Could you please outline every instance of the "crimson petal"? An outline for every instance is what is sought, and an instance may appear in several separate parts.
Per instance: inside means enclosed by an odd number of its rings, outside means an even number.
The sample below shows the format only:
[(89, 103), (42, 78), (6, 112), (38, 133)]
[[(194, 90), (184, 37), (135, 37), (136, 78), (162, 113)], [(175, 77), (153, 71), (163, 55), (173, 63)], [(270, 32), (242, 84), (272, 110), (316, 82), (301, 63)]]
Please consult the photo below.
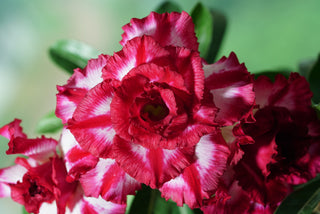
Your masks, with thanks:
[(197, 39), (194, 30), (194, 25), (192, 19), (189, 14), (183, 11), (181, 14), (176, 12), (160, 14), (153, 12), (150, 13), (150, 15), (142, 19), (133, 18), (127, 25), (123, 26), (124, 33), (122, 35), (122, 39), (119, 43), (123, 46), (130, 40), (135, 37), (139, 37), (143, 35), (150, 35), (158, 42), (163, 46), (167, 46), (171, 45), (176, 46), (185, 47), (189, 49), (197, 51), (198, 47)]
[(102, 76), (101, 78), (102, 73), (101, 71), (103, 67), (104, 67), (109, 56), (105, 55), (100, 55), (97, 59), (93, 59), (89, 60), (87, 66), (83, 70), (79, 69), (75, 69), (73, 74), (68, 81), (67, 85), (61, 86), (56, 86), (59, 92), (57, 95), (57, 102), (56, 115), (61, 119), (63, 123), (66, 123), (71, 117), (78, 104), (82, 99), (88, 91), (96, 85), (103, 81)]
[(89, 91), (83, 100), (80, 102), (75, 111), (72, 119), (67, 122), (69, 123), (68, 127), (75, 138), (84, 150), (89, 152), (94, 155), (100, 157), (107, 157), (111, 150), (112, 144), (112, 140), (115, 133), (111, 123), (110, 110), (110, 105), (112, 98), (113, 88), (106, 82), (102, 82)]
[(203, 199), (208, 199), (218, 186), (218, 182), (220, 177), (226, 169), (226, 165), (229, 154), (229, 149), (220, 132), (215, 133), (203, 136), (196, 147), (196, 155), (198, 159), (190, 166), (184, 169), (183, 173), (179, 176), (163, 184), (163, 185), (160, 189), (163, 198), (170, 199), (176, 202), (178, 206), (182, 206), (184, 202), (192, 209), (202, 206)]
[(213, 64), (204, 66), (206, 76), (205, 83), (205, 87), (210, 91), (213, 96), (214, 102), (219, 109), (216, 120), (222, 124), (227, 126), (232, 125), (236, 122), (242, 119), (248, 120), (252, 120), (252, 109), (255, 103), (255, 94), (253, 90), (253, 78), (247, 70), (244, 64), (240, 64), (235, 54), (232, 52), (228, 58), (223, 57), (217, 62)]
[(100, 159), (96, 167), (81, 176), (80, 181), (84, 190), (86, 196), (97, 197), (101, 195), (105, 200), (114, 202), (115, 203), (126, 203), (127, 195), (134, 195), (136, 190), (140, 189), (141, 187), (140, 183), (138, 182), (123, 171), (113, 159)]
[(136, 144), (122, 139), (116, 135), (114, 139), (114, 157), (117, 162), (123, 170), (138, 181), (145, 184), (150, 186), (152, 188), (157, 188), (167, 181), (177, 176), (181, 173), (183, 169), (190, 165), (194, 160), (194, 147), (177, 148), (172, 150), (160, 149), (162, 148), (154, 149), (148, 149)]

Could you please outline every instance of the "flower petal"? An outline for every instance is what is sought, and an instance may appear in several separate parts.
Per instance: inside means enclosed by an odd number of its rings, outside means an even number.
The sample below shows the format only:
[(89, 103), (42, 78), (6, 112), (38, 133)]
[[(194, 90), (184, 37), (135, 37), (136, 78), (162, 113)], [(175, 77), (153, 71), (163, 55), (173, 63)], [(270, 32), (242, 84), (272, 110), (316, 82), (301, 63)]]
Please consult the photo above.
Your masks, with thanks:
[(83, 70), (79, 69), (76, 69), (66, 85), (62, 86), (56, 86), (59, 92), (57, 95), (57, 104), (56, 113), (57, 117), (61, 118), (64, 124), (71, 118), (74, 111), (77, 105), (85, 95), (88, 91), (96, 85), (102, 82), (103, 80), (101, 76), (102, 74), (101, 70), (105, 65), (109, 57), (110, 56), (104, 55), (100, 55), (97, 59), (93, 59), (89, 60), (87, 66)]
[(279, 74), (275, 77), (275, 81), (273, 84), (266, 76), (260, 76), (254, 83), (254, 88), (257, 98), (256, 103), (262, 108), (266, 106), (274, 106), (287, 108), (291, 113), (297, 114), (303, 119), (310, 119), (315, 116), (310, 109), (311, 104), (312, 92), (310, 91), (309, 84), (304, 77), (301, 76), (297, 73), (291, 73), (288, 80), (283, 76)]
[(42, 138), (30, 139), (29, 139), (18, 137), (9, 142), (9, 148), (6, 153), (7, 154), (22, 154), (35, 159), (39, 161), (43, 161), (46, 160), (56, 154), (56, 147), (58, 143), (56, 140), (42, 136)]
[(202, 64), (202, 60), (200, 57), (199, 53), (185, 48), (175, 48), (171, 47), (167, 49), (169, 49), (171, 53), (171, 56), (174, 62), (177, 69), (178, 70), (176, 71), (182, 75), (185, 82), (186, 87), (190, 93), (190, 94), (195, 95), (195, 97), (199, 100), (195, 100), (193, 101), (198, 101), (202, 99), (203, 95), (204, 85), (204, 72)]
[(80, 145), (84, 150), (89, 152), (95, 156), (102, 157), (107, 157), (111, 150), (113, 136), (116, 135), (111, 123), (110, 112), (110, 105), (112, 98), (113, 88), (106, 82), (102, 82), (89, 91), (84, 99), (80, 102), (75, 111), (72, 119), (67, 122), (69, 123), (68, 127), (75, 138)]
[(235, 54), (232, 52), (228, 58), (223, 57), (217, 62), (213, 64), (209, 65), (204, 65), (204, 68), (206, 76), (205, 82), (205, 86), (210, 92), (213, 96), (214, 102), (219, 109), (216, 120), (224, 125), (232, 125), (236, 122), (242, 119), (252, 120), (252, 110), (254, 106), (255, 102), (255, 95), (253, 89), (253, 78), (247, 70), (244, 64), (240, 64)]
[(19, 180), (21, 183), (24, 174), (28, 171), (26, 168), (20, 165), (16, 165), (0, 169), (0, 181), (1, 183), (14, 184), (18, 182)]
[(169, 52), (158, 44), (154, 39), (148, 36), (144, 36), (142, 37), (138, 37), (133, 39), (126, 43), (122, 50), (114, 54), (108, 61), (103, 71), (103, 76), (102, 74), (103, 79), (111, 79), (122, 80), (123, 77), (128, 74), (130, 70), (142, 64), (147, 63), (153, 63), (157, 65), (167, 66), (171, 64), (170, 63)]
[(176, 46), (185, 47), (189, 49), (197, 51), (198, 47), (197, 39), (195, 35), (194, 26), (192, 19), (189, 14), (183, 11), (181, 14), (176, 12), (160, 14), (153, 12), (150, 13), (150, 15), (142, 19), (133, 18), (127, 25), (123, 26), (124, 33), (122, 35), (122, 39), (119, 43), (123, 46), (130, 40), (135, 37), (139, 37), (143, 35), (150, 35), (158, 42), (163, 46), (167, 46), (171, 45)]
[(90, 213), (95, 214), (101, 213), (108, 214), (124, 214), (126, 209), (126, 204), (119, 204), (107, 201), (100, 197), (99, 198), (87, 197), (83, 197), (83, 198), (79, 203), (79, 210), (76, 209), (77, 207), (75, 209), (72, 213), (76, 214), (80, 213), (81, 214), (86, 214)]
[(141, 187), (140, 183), (138, 182), (123, 171), (113, 159), (100, 159), (98, 163), (95, 168), (89, 171), (80, 177), (80, 181), (84, 190), (86, 196), (97, 197), (101, 195), (105, 200), (114, 202), (115, 203), (126, 203), (127, 195), (134, 195), (136, 190), (140, 189)]
[(64, 158), (66, 166), (66, 168), (68, 172), (68, 178), (67, 176), (68, 181), (72, 181), (77, 179), (83, 174), (95, 167), (98, 162), (99, 158), (98, 158), (94, 156), (90, 153), (86, 152), (82, 149), (68, 129), (64, 129), (62, 133), (60, 141), (62, 150), (64, 154)]
[(145, 184), (150, 186), (152, 188), (156, 188), (160, 186), (165, 182), (179, 175), (181, 171), (192, 163), (194, 159), (194, 147), (177, 148), (172, 150), (160, 149), (162, 148), (154, 149), (147, 149), (142, 146), (133, 143), (122, 139), (116, 135), (114, 139), (114, 157), (119, 164), (122, 169), (138, 181)]
[(217, 133), (206, 135), (202, 137), (196, 148), (196, 155), (198, 159), (190, 166), (184, 169), (183, 173), (179, 176), (163, 184), (163, 185), (160, 189), (163, 198), (170, 199), (176, 202), (178, 206), (182, 206), (184, 202), (192, 209), (202, 206), (203, 199), (207, 198), (208, 199), (218, 186), (219, 179), (225, 170), (228, 157), (230, 152), (220, 132)]
[(22, 127), (20, 126), (21, 120), (17, 119), (13, 119), (15, 120), (1, 128), (0, 129), (0, 136), (1, 134), (4, 138), (5, 137), (11, 141), (15, 138), (18, 137), (26, 138), (27, 136), (23, 131)]

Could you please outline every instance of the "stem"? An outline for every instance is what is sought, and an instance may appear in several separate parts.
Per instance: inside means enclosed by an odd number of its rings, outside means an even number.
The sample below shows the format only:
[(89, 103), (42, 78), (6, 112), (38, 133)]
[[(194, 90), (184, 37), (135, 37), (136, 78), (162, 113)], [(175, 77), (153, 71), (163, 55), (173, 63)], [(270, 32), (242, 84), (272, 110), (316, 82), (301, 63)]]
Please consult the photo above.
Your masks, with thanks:
[(150, 202), (148, 208), (148, 214), (153, 214), (154, 212), (155, 201), (157, 197), (156, 198), (157, 194), (157, 193), (155, 189), (151, 189)]

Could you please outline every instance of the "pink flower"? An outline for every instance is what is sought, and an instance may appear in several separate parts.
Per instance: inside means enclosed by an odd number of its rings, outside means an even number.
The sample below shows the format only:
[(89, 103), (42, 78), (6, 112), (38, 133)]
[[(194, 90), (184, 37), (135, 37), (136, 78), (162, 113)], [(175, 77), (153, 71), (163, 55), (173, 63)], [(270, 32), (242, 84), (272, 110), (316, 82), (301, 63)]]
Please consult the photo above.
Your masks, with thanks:
[(0, 134), (10, 140), (7, 154), (22, 154), (28, 157), (27, 159), (20, 157), (16, 158), (16, 165), (0, 169), (0, 197), (10, 197), (15, 201), (25, 206), (26, 210), (31, 213), (44, 213), (53, 212), (62, 214), (66, 212), (71, 213), (94, 213), (98, 212), (111, 213), (124, 213), (126, 204), (116, 204), (111, 202), (107, 202), (100, 198), (95, 198), (85, 197), (82, 188), (77, 181), (69, 182), (66, 181), (67, 173), (63, 158), (58, 155), (56, 151), (58, 143), (56, 140), (44, 137), (35, 139), (29, 139), (22, 131), (20, 124), (21, 121), (17, 119), (6, 125), (0, 129)]
[[(315, 177), (320, 171), (319, 164), (320, 157), (319, 153), (320, 143), (320, 124), (315, 112), (311, 107), (311, 100), (312, 94), (305, 78), (296, 73), (292, 73), (287, 81), (282, 75), (277, 75), (274, 83), (264, 76), (260, 76), (254, 83), (254, 89), (256, 96), (256, 103), (258, 106), (254, 115), (255, 123), (241, 123), (240, 129), (243, 133), (237, 136), (234, 131), (232, 145), (238, 143), (237, 150), (240, 154), (229, 168), (227, 172), (220, 181), (219, 192), (232, 197), (228, 200), (211, 200), (202, 209), (207, 213), (214, 209), (218, 213), (273, 213), (277, 207), (288, 194), (292, 192), (294, 185), (301, 184)], [(245, 137), (250, 138), (255, 142), (251, 144), (241, 144), (238, 140)], [(231, 210), (238, 207), (237, 212)], [(239, 155), (235, 152), (235, 156)]]
[(99, 193), (104, 199), (116, 202), (124, 202), (127, 194), (132, 194), (140, 188), (139, 184), (143, 183), (153, 188), (159, 188), (166, 200), (171, 198), (181, 206), (185, 202), (192, 208), (199, 207), (202, 203), (203, 198), (208, 198), (217, 187), (218, 178), (225, 170), (229, 153), (229, 149), (220, 132), (220, 127), (234, 124), (242, 120), (251, 121), (251, 111), (254, 105), (254, 96), (252, 78), (243, 64), (239, 64), (237, 57), (232, 52), (228, 58), (224, 57), (216, 63), (211, 65), (206, 64), (199, 54), (197, 41), (191, 17), (186, 12), (158, 14), (153, 12), (143, 19), (132, 19), (130, 23), (123, 27), (124, 31), (121, 42), (123, 48), (112, 56), (100, 55), (98, 59), (92, 59), (84, 69), (76, 69), (66, 85), (58, 87), (56, 115), (65, 123), (68, 130), (63, 131), (62, 145), (65, 155), (70, 179), (80, 179), (86, 194), (97, 197)]

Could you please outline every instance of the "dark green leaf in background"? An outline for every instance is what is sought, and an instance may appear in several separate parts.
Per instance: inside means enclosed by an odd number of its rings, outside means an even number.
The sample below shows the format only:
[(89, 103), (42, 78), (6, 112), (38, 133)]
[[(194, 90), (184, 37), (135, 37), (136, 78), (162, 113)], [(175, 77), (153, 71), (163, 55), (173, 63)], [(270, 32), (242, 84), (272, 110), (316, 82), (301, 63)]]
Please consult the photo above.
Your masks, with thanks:
[(320, 53), (317, 60), (312, 67), (308, 76), (307, 79), (309, 82), (311, 91), (313, 92), (313, 96), (312, 101), (315, 103), (320, 103)]
[(143, 185), (141, 190), (136, 194), (130, 208), (129, 209), (128, 214), (201, 214), (202, 212), (201, 210), (197, 209), (191, 210), (186, 204), (182, 207), (177, 206), (176, 203), (170, 200), (168, 201), (161, 197), (161, 193), (159, 191)]
[(289, 214), (293, 213), (302, 214), (309, 214), (313, 213), (313, 210), (319, 205), (320, 201), (320, 176), (319, 174), (316, 178), (300, 186), (288, 196), (286, 197), (277, 209), (275, 213), (276, 214)]
[(165, 1), (167, 2), (164, 2), (154, 11), (158, 13), (172, 12), (177, 11), (175, 12), (180, 12), (182, 11), (180, 7), (178, 7), (180, 6), (176, 4), (169, 1)]
[(195, 26), (196, 35), (198, 38), (200, 55), (209, 63), (213, 63), (214, 62), (220, 48), (226, 28), (227, 24), (226, 17), (222, 13), (215, 10), (210, 10), (202, 5), (200, 2), (194, 8), (191, 13)]
[(68, 72), (68, 73), (72, 74), (74, 69), (77, 68), (84, 68), (86, 65), (88, 60), (92, 58), (97, 58), (99, 54), (99, 52), (93, 48), (86, 44), (78, 41), (72, 40), (60, 40), (50, 47), (49, 52), (49, 54), (52, 60), (59, 66)]
[(45, 116), (41, 118), (37, 125), (36, 129), (37, 133), (45, 134), (50, 133), (54, 133), (62, 129), (63, 125), (61, 119), (57, 118), (54, 112), (51, 112), (45, 115)]
[(209, 64), (215, 62), (215, 60), (219, 51), (223, 40), (227, 25), (227, 20), (224, 14), (216, 10), (212, 10), (210, 11), (213, 19), (213, 32), (212, 39), (210, 45), (209, 50), (205, 58)]
[(262, 76), (267, 76), (273, 83), (275, 79), (275, 77), (276, 75), (281, 74), (287, 78), (285, 79), (288, 79), (290, 75), (291, 72), (288, 70), (276, 70), (272, 71), (264, 71), (254, 72), (254, 76), (256, 80), (258, 77), (264, 75)]
[(213, 38), (212, 39), (213, 31), (213, 19), (210, 12), (208, 8), (204, 7), (201, 3), (198, 3), (194, 8), (191, 13), (191, 16), (195, 25), (195, 30), (199, 45), (200, 56), (206, 59), (207, 61), (206, 57), (209, 51), (210, 45)]

